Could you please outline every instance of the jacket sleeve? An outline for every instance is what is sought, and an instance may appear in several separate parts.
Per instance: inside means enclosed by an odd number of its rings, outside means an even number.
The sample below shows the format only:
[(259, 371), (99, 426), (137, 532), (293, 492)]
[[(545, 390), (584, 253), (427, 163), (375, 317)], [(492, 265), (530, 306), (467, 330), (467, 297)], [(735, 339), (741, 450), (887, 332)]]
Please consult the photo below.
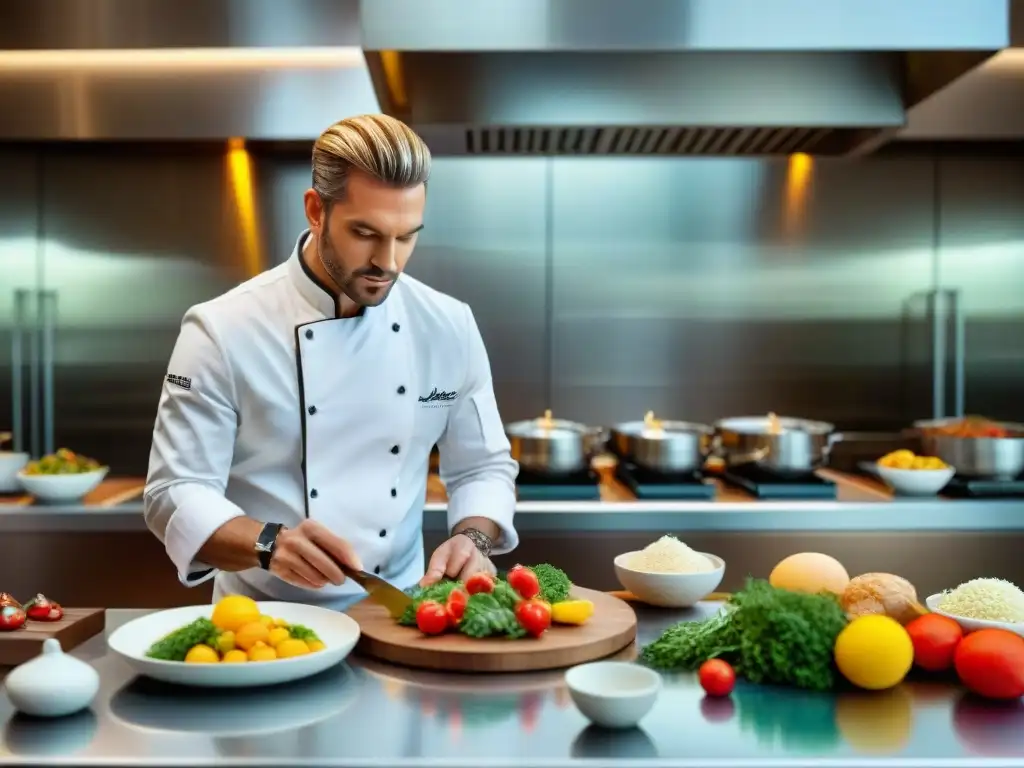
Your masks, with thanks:
[(183, 584), (191, 587), (210, 579), (216, 570), (194, 559), (199, 549), (220, 526), (245, 512), (224, 497), (232, 460), (238, 419), (233, 381), (221, 349), (199, 311), (194, 307), (185, 316), (171, 359), (158, 407), (144, 497), (145, 519), (150, 530), (163, 542)]
[(518, 463), (511, 458), (510, 447), (497, 407), (488, 357), (471, 309), (464, 304), (468, 370), (465, 384), (449, 417), (446, 429), (438, 444), (440, 455), (440, 475), (449, 495), (448, 514), (449, 531), (467, 517), (483, 517), (493, 521), (501, 528), (501, 535), (495, 543), (494, 552), (500, 554), (512, 551), (519, 543), (513, 520), (516, 503), (515, 480), (518, 473)]

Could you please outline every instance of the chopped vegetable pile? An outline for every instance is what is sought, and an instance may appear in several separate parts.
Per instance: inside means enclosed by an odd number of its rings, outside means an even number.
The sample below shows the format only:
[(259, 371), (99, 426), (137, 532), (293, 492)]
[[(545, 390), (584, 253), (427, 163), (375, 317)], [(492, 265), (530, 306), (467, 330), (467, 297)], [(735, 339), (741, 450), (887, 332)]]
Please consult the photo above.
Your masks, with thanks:
[(643, 649), (641, 659), (652, 668), (675, 671), (695, 671), (708, 659), (720, 658), (732, 665), (738, 674), (755, 683), (786, 684), (813, 690), (827, 690), (833, 688), (836, 678), (833, 662), (833, 650), (836, 638), (848, 622), (836, 596), (829, 594), (810, 595), (773, 588), (767, 581), (748, 579), (744, 589), (734, 594), (722, 612), (702, 622), (683, 622), (672, 627), (653, 643)]
[(25, 468), (24, 472), (29, 475), (51, 475), (78, 474), (90, 472), (101, 469), (101, 465), (94, 459), (77, 454), (65, 448), (60, 448), (56, 452), (29, 463)]

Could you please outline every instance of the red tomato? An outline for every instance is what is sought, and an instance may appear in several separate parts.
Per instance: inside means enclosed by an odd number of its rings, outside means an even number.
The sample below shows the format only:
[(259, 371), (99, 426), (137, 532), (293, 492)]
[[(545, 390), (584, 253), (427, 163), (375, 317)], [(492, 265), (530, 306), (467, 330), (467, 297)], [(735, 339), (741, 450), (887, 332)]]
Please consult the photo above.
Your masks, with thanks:
[(951, 618), (937, 614), (925, 614), (907, 624), (905, 628), (910, 636), (914, 649), (914, 662), (918, 667), (927, 671), (938, 672), (950, 669), (953, 665), (954, 652), (963, 638), (963, 631), (959, 624)]
[(539, 637), (548, 629), (551, 623), (551, 610), (548, 604), (539, 600), (525, 600), (516, 605), (515, 614), (519, 623), (528, 634), (534, 637)]
[(494, 581), (490, 574), (481, 572), (469, 577), (465, 584), (465, 589), (470, 595), (480, 593), (491, 593), (494, 588)]
[(524, 599), (530, 599), (536, 597), (540, 592), (539, 580), (531, 569), (521, 565), (517, 565), (508, 572), (507, 579), (509, 585)]
[(449, 596), (446, 602), (446, 609), (452, 626), (457, 625), (463, 617), (468, 599), (467, 593), (460, 590), (455, 590)]
[(699, 682), (706, 694), (713, 697), (721, 697), (728, 696), (733, 690), (736, 678), (733, 668), (726, 662), (720, 659), (713, 659), (703, 662), (698, 671)]
[(1015, 699), (1024, 695), (1024, 638), (1006, 630), (998, 629), (983, 629), (965, 636), (956, 649), (954, 655), (954, 665), (961, 682), (975, 694), (992, 699)]
[(417, 626), (423, 634), (436, 635), (445, 632), (449, 627), (449, 615), (445, 607), (436, 601), (425, 601), (418, 606), (416, 613), (416, 620)]

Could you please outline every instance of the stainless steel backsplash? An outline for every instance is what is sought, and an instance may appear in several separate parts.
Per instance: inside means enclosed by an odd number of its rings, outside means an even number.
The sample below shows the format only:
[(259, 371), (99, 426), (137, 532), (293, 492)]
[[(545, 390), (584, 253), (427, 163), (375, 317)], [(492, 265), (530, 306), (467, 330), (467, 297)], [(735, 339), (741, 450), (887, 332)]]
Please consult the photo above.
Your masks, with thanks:
[[(963, 322), (963, 406), (969, 412), (1024, 421), (1024, 160), (1012, 158), (916, 156), (818, 162), (808, 169), (777, 161), (714, 159), (436, 159), (429, 194), (427, 223), (409, 272), (472, 305), (487, 344), (504, 419), (529, 418), (550, 407), (558, 416), (597, 423), (639, 418), (649, 409), (666, 418), (698, 420), (769, 411), (830, 420), (847, 429), (885, 429), (956, 408), (956, 325), (928, 322), (929, 291), (957, 289)], [(155, 405), (181, 314), (191, 305), (220, 293), (252, 273), (255, 246), (266, 268), (286, 258), (304, 222), (300, 195), (309, 182), (308, 153), (255, 152), (253, 201), (259, 226), (257, 247), (247, 235), (237, 172), (217, 148), (127, 145), (0, 146), (0, 428), (12, 414), (10, 347), (15, 328), (15, 291), (50, 291), (54, 332), (53, 441), (110, 460), (116, 473), (144, 473)], [(26, 366), (22, 402), (24, 442), (45, 449), (44, 382), (33, 384)], [(933, 347), (938, 340), (946, 354), (940, 363), (943, 403), (933, 403)], [(36, 323), (35, 304), (20, 327)]]

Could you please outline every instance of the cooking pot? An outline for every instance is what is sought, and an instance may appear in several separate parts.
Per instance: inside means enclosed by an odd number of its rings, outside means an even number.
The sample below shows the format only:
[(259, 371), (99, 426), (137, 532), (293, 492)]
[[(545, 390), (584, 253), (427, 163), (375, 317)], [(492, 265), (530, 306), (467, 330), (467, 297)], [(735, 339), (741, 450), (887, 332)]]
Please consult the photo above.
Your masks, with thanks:
[(610, 431), (612, 447), (619, 458), (646, 469), (667, 474), (692, 472), (701, 468), (711, 450), (713, 430), (705, 425), (681, 421), (663, 421), (651, 419), (649, 414), (645, 420), (628, 422), (615, 425)]
[(937, 457), (955, 469), (958, 475), (970, 477), (1009, 480), (1019, 478), (1024, 471), (1024, 425), (1004, 422), (989, 422), (1007, 431), (1007, 437), (963, 437), (936, 431), (942, 428), (958, 424), (963, 420), (959, 418), (950, 418), (914, 422), (914, 427), (919, 431), (924, 452)]
[(510, 442), (512, 457), (518, 461), (522, 469), (541, 474), (552, 475), (570, 474), (590, 469), (591, 459), (603, 450), (607, 441), (607, 433), (603, 428), (590, 426), (567, 420), (551, 418), (549, 411), (544, 417), (511, 423), (505, 426), (505, 432)]
[(808, 472), (826, 463), (832, 444), (839, 438), (834, 433), (834, 425), (824, 422), (788, 417), (766, 416), (729, 417), (715, 423), (715, 452), (723, 457), (727, 466), (755, 464), (773, 471), (799, 473)]

